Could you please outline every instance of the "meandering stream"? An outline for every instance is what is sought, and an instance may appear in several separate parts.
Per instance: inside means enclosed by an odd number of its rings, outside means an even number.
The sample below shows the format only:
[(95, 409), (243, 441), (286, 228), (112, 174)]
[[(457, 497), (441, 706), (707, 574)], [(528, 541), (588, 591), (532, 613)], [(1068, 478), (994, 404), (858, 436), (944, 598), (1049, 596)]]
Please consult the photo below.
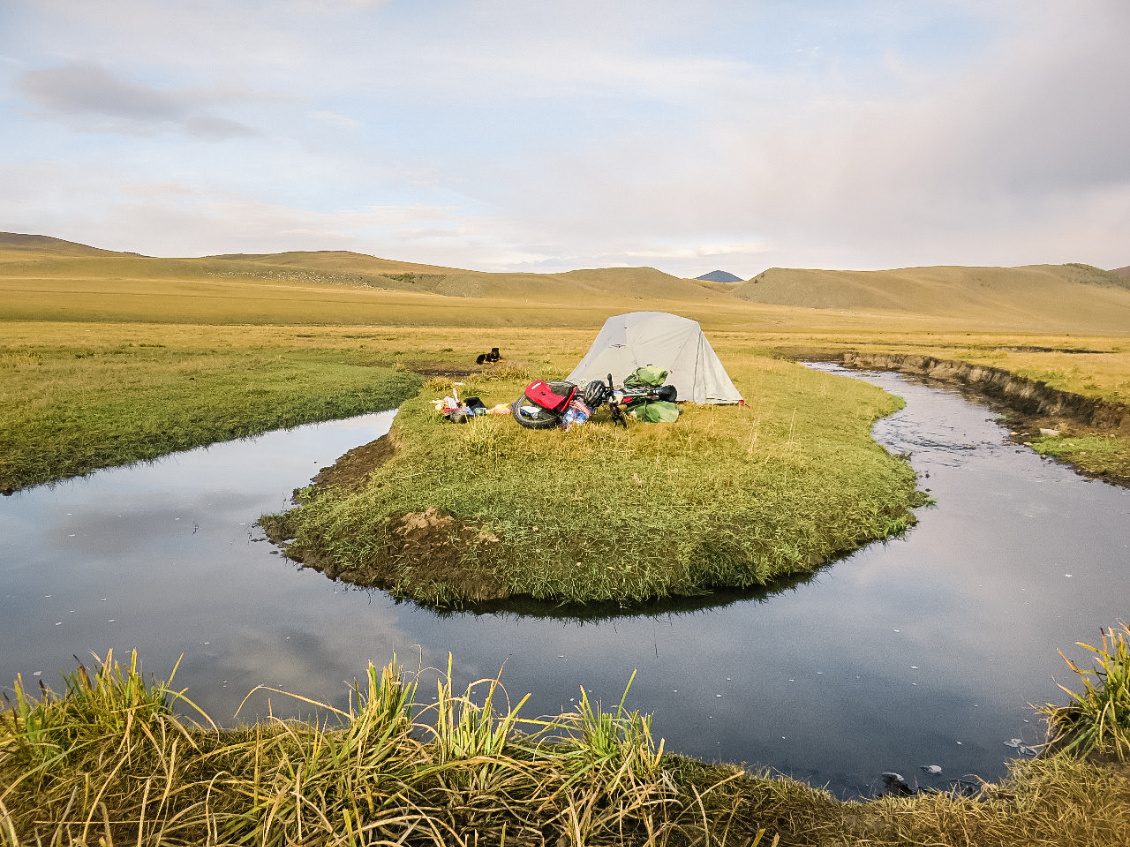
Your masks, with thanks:
[[(523, 713), (530, 717), (569, 709), (582, 686), (609, 705), (618, 701), (633, 670), (639, 670), (627, 704), (650, 711), (668, 749), (705, 758), (760, 764), (828, 787), (844, 797), (880, 791), (882, 771), (895, 770), (922, 785), (942, 787), (969, 773), (990, 780), (1004, 775), (1009, 740), (1042, 741), (1042, 724), (1028, 704), (1064, 700), (1055, 683), (1074, 681), (1056, 651), (1084, 659), (1074, 642), (1098, 640), (1100, 628), (1130, 617), (1125, 600), (1130, 568), (1130, 491), (1092, 482), (1007, 441), (991, 412), (948, 391), (918, 385), (892, 374), (857, 375), (907, 399), (906, 409), (876, 424), (875, 436), (894, 452), (907, 452), (938, 505), (919, 510), (920, 523), (905, 538), (870, 547), (820, 572), (813, 580), (765, 600), (745, 599), (710, 608), (590, 621), (516, 615), (435, 614), (375, 593), (349, 589), (283, 560), (253, 525), (260, 514), (285, 508), (292, 490), (346, 451), (385, 432), (392, 412), (278, 432), (14, 494), (0, 503), (0, 689), (9, 693), (16, 674), (60, 688), (59, 670), (112, 647), (117, 654), (139, 647), (146, 672), (165, 677), (183, 653), (177, 683), (218, 722), (229, 724), (248, 691), (261, 684), (342, 705), (350, 681), (396, 654), (405, 665), (445, 666), (451, 650), (459, 683), (498, 673), (513, 699), (534, 692)], [(259, 693), (244, 705), (240, 721), (267, 712), (267, 694)], [(297, 711), (299, 704), (271, 694), (275, 714)], [(938, 776), (918, 769), (939, 764)]]

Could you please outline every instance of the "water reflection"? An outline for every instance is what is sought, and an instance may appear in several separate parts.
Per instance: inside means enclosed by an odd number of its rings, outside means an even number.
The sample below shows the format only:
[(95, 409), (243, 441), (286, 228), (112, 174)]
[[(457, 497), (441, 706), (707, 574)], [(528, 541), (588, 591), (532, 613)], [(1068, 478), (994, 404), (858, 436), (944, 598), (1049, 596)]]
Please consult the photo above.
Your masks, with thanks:
[[(303, 428), (186, 453), (155, 464), (108, 471), (0, 500), (0, 645), (0, 683), (39, 672), (50, 685), (76, 656), (140, 647), (147, 671), (164, 675), (184, 653), (178, 680), (216, 720), (228, 723), (248, 691), (261, 683), (343, 706), (348, 682), (396, 654), (409, 666), (443, 666), (454, 651), (458, 685), (499, 672), (514, 699), (533, 691), (526, 714), (558, 713), (575, 702), (581, 686), (606, 702), (617, 702), (633, 670), (640, 670), (628, 704), (654, 712), (656, 729), (673, 750), (697, 756), (767, 765), (849, 795), (880, 789), (883, 770), (917, 775), (923, 785), (942, 785), (969, 772), (993, 779), (1003, 774), (1009, 738), (1038, 743), (1043, 733), (1028, 704), (1061, 698), (1052, 680), (1070, 677), (1055, 650), (1071, 648), (1127, 614), (1115, 587), (1126, 583), (1130, 547), (1130, 497), (1006, 443), (989, 410), (889, 374), (864, 377), (907, 399), (906, 409), (876, 425), (876, 435), (895, 452), (907, 452), (938, 505), (920, 511), (920, 524), (903, 539), (872, 546), (771, 598), (720, 596), (632, 615), (600, 608), (586, 621), (540, 606), (540, 614), (439, 614), (331, 582), (280, 558), (252, 524), (261, 513), (285, 508), (291, 492), (336, 457), (386, 431), (389, 414)], [(239, 715), (248, 721), (267, 710), (267, 696), (258, 694)], [(274, 713), (297, 712), (299, 705), (271, 695)], [(935, 777), (917, 769), (936, 762), (944, 771)]]

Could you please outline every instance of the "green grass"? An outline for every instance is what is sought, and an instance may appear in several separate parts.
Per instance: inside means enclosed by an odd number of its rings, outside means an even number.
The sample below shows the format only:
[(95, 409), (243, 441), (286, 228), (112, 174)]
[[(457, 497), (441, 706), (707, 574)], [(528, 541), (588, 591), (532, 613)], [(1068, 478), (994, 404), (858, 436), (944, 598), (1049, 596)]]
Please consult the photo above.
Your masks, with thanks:
[(1067, 706), (1046, 705), (1041, 711), (1047, 718), (1052, 737), (1050, 743), (1053, 748), (1080, 755), (1096, 754), (1114, 756), (1120, 763), (1130, 759), (1130, 627), (1123, 623), (1116, 629), (1102, 632), (1102, 646), (1096, 647), (1082, 643), (1078, 645), (1091, 652), (1096, 666), (1091, 668), (1082, 668), (1064, 656), (1069, 667), (1077, 676), (1082, 686), (1081, 693), (1061, 686), (1072, 700)]
[[(18, 709), (0, 713), (0, 844), (325, 845), (389, 844), (432, 845), (747, 845), (962, 845), (968, 847), (1115, 845), (1130, 843), (1130, 781), (1117, 770), (1060, 753), (1011, 763), (1010, 777), (969, 797), (945, 793), (842, 803), (818, 787), (729, 764), (711, 764), (664, 752), (662, 740), (653, 738), (650, 717), (619, 703), (609, 709), (582, 693), (577, 711), (554, 716), (522, 717), (523, 698), (512, 706), (498, 677), (476, 681), (458, 693), (449, 673), (369, 667), (345, 711), (301, 698), (320, 715), (308, 720), (265, 720), (225, 730), (190, 706), (179, 716), (171, 706), (191, 703), (168, 682), (144, 679), (135, 653), (123, 668), (108, 655), (90, 675), (83, 666), (66, 676), (63, 695), (21, 693)], [(437, 677), (435, 703), (421, 703), (423, 674)]]
[(1068, 462), (1084, 472), (1107, 475), (1111, 474), (1124, 479), (1130, 479), (1130, 450), (1127, 445), (1127, 439), (1111, 435), (1097, 434), (1093, 435), (1045, 435), (1030, 443), (1033, 449), (1041, 455)]
[[(570, 432), (525, 430), (506, 417), (483, 417), (463, 426), (445, 423), (430, 403), (449, 391), (449, 382), (435, 381), (419, 396), (401, 406), (391, 432), (396, 454), (361, 487), (327, 486), (312, 490), (298, 509), (262, 521), (274, 538), (295, 538), (288, 553), (345, 580), (388, 587), (396, 594), (429, 604), (448, 605), (526, 595), (547, 600), (637, 602), (666, 596), (702, 593), (716, 587), (757, 588), (785, 575), (807, 572), (869, 541), (903, 532), (913, 519), (910, 506), (922, 503), (910, 465), (878, 447), (869, 436), (872, 421), (899, 408), (902, 402), (868, 385), (771, 359), (750, 359), (730, 371), (749, 406), (688, 406), (675, 424), (632, 423), (627, 430), (613, 426), (605, 411)], [(465, 379), (464, 394), (477, 393), (489, 406), (519, 396), (526, 379)]]
[[(419, 679), (407, 678), (395, 662), (380, 670), (371, 665), (347, 712), (313, 702), (323, 716), (311, 722), (274, 720), (232, 730), (174, 715), (168, 707), (170, 684), (144, 681), (135, 658), (125, 670), (107, 658), (91, 684), (83, 668), (73, 677), (87, 681), (57, 697), (47, 690), (37, 699), (23, 692), (18, 710), (0, 715), (0, 830), (11, 843), (273, 844), (668, 844), (717, 843), (728, 834), (744, 844), (757, 843), (769, 825), (785, 833), (796, 826), (780, 810), (799, 795), (812, 799), (815, 809), (833, 808), (831, 797), (787, 780), (754, 780), (733, 766), (709, 766), (665, 755), (651, 734), (650, 718), (619, 705), (610, 712), (583, 693), (577, 712), (529, 719), (518, 716), (525, 699), (511, 707), (497, 678), (472, 683), (462, 694), (452, 689), (450, 671), (439, 675), (436, 702), (418, 703)], [(67, 741), (44, 754), (41, 726), (51, 726)], [(733, 784), (745, 780), (745, 792), (734, 791)]]
[(411, 373), (371, 365), (373, 356), (360, 351), (297, 350), (275, 347), (172, 348), (155, 342), (112, 346), (43, 346), (0, 349), (0, 489), (16, 489), (88, 472), (93, 469), (159, 457), (167, 453), (274, 429), (390, 408), (417, 392), (423, 380)]

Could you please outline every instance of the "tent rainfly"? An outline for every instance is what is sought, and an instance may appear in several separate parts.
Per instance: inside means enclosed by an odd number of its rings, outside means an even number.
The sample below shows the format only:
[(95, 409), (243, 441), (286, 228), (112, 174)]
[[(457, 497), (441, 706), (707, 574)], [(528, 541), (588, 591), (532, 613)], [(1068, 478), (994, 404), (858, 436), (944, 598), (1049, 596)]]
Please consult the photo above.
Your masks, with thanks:
[(678, 400), (704, 404), (737, 404), (743, 399), (696, 321), (663, 312), (646, 311), (622, 314), (608, 318), (588, 352), (566, 379), (576, 385), (584, 385), (593, 380), (605, 380), (611, 372), (617, 385), (638, 367), (652, 365), (668, 371), (667, 383), (676, 387)]

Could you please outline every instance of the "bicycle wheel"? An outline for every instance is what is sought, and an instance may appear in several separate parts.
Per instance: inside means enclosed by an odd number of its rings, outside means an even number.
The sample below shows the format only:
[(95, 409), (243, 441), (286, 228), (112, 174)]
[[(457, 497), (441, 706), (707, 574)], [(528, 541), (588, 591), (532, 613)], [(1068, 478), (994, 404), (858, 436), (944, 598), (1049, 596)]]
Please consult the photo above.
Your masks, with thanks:
[(523, 395), (511, 404), (511, 410), (514, 420), (521, 426), (532, 429), (547, 429), (561, 425), (562, 416), (539, 407)]

